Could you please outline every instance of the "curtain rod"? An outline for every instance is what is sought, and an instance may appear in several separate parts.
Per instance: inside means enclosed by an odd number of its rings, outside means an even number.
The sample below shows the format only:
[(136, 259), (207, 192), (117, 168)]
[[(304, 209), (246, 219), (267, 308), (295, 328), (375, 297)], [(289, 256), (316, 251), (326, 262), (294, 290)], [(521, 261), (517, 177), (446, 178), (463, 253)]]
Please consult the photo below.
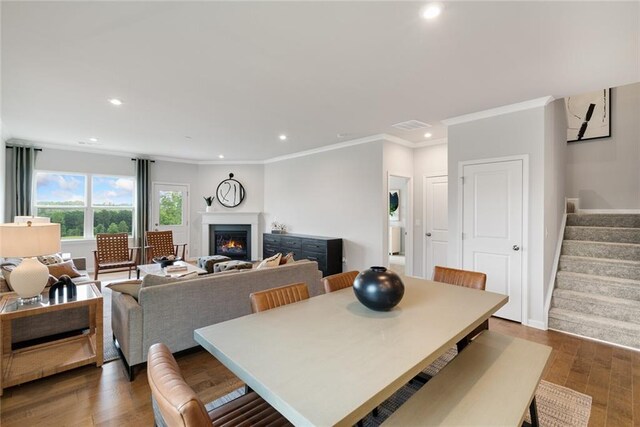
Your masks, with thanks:
[[(22, 146), (6, 145), (6, 147), (7, 149), (17, 147), (24, 147)], [(34, 148), (34, 151), (38, 151), (39, 152), (44, 151), (40, 148)]]
[[(131, 158), (131, 161), (135, 161), (139, 159), (133, 158)], [(149, 160), (150, 163), (155, 163), (155, 160)]]

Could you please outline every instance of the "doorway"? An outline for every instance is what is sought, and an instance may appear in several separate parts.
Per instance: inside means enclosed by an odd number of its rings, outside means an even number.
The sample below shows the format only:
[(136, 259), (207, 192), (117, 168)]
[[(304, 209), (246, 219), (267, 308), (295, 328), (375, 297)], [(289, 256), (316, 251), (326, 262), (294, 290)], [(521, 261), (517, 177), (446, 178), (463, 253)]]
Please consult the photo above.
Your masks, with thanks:
[(412, 269), (413, 242), (412, 227), (412, 194), (411, 177), (390, 174), (388, 178), (388, 201), (387, 205), (388, 221), (388, 229), (387, 233), (388, 245), (388, 264), (390, 269), (401, 275), (412, 275)]
[(152, 185), (153, 198), (152, 196), (152, 220), (151, 225), (153, 231), (165, 231), (169, 230), (173, 232), (173, 240), (175, 244), (187, 243), (185, 258), (188, 258), (189, 252), (189, 184), (183, 184), (159, 183), (155, 182)]
[(424, 216), (423, 221), (424, 225), (423, 248), (423, 277), (430, 280), (433, 276), (433, 273), (435, 265), (448, 267), (448, 175), (441, 175), (439, 176), (425, 176), (423, 188), (423, 212)]
[(523, 320), (523, 308), (526, 304), (526, 274), (525, 244), (526, 228), (526, 206), (528, 198), (526, 181), (527, 171), (526, 158), (510, 159), (480, 162), (466, 162), (461, 165), (461, 209), (462, 228), (461, 263), (464, 269), (483, 272), (487, 274), (486, 290), (508, 295), (510, 301), (494, 315), (519, 322)]

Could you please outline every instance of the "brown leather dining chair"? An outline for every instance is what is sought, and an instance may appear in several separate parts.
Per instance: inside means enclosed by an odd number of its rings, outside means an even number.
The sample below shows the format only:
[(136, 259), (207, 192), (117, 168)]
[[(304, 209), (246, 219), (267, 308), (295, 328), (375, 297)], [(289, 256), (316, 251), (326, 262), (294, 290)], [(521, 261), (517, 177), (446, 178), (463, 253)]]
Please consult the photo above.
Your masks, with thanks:
[[(485, 290), (486, 284), (486, 274), (479, 272), (435, 266), (433, 280), (439, 282), (475, 289), (480, 290)], [(484, 330), (488, 330), (488, 319), (487, 319), (473, 331), (460, 341), (457, 344), (458, 352), (465, 348), (474, 337)]]
[(252, 391), (210, 411), (206, 410), (205, 406), (194, 391), (186, 382), (183, 377), (176, 361), (166, 344), (158, 343), (151, 346), (148, 353), (147, 376), (151, 390), (154, 413), (157, 426), (186, 427), (223, 426), (227, 427), (236, 426), (264, 425), (275, 426), (290, 426), (291, 424), (279, 413), (258, 395)]
[[(96, 235), (96, 250), (94, 250), (94, 280), (98, 279), (99, 271), (119, 269), (129, 269), (129, 278), (131, 278), (131, 272), (137, 269), (139, 254), (137, 247), (129, 247), (129, 237), (127, 233), (115, 233), (113, 234), (105, 233)], [(134, 252), (136, 252), (136, 256), (134, 258)]]
[(148, 263), (154, 258), (173, 255), (177, 258), (180, 251), (181, 253), (180, 257), (184, 260), (186, 253), (186, 243), (180, 244), (174, 244), (173, 239), (173, 233), (170, 229), (166, 231), (147, 231), (145, 234), (146, 245), (148, 248)]
[(334, 292), (343, 289), (353, 286), (353, 283), (356, 277), (360, 273), (357, 271), (349, 271), (328, 276), (322, 279), (322, 282), (326, 293)]
[(285, 305), (304, 300), (309, 298), (308, 286), (304, 283), (296, 283), (293, 284), (252, 293), (250, 295), (250, 299), (253, 313), (257, 313), (279, 307)]

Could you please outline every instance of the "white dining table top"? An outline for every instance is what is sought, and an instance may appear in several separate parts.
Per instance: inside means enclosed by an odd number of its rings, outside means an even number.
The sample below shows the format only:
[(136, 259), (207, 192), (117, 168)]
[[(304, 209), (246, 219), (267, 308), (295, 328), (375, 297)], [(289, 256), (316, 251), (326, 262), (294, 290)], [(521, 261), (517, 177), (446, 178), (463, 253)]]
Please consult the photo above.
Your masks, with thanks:
[(405, 294), (398, 306), (387, 312), (372, 311), (359, 302), (350, 288), (267, 311), (196, 329), (194, 339), (295, 425), (331, 426), (336, 425), (353, 425), (509, 301), (505, 295), (454, 286), (416, 278), (404, 278)]

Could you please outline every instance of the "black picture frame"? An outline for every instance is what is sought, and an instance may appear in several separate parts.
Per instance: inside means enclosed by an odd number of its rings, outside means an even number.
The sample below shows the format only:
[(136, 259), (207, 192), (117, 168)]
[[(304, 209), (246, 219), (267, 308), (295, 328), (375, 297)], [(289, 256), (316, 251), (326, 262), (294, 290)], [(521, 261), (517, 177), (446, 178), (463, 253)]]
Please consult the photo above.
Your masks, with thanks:
[[(565, 98), (565, 109), (567, 116), (567, 143), (571, 143), (588, 141), (611, 138), (612, 134), (612, 104), (613, 88), (609, 88), (580, 95)], [(581, 131), (584, 135), (590, 120), (594, 118), (590, 116), (588, 111), (583, 108), (581, 113), (572, 110), (571, 105), (572, 100), (578, 99), (584, 104), (595, 95), (604, 100), (600, 107), (600, 113), (605, 110), (606, 114), (606, 133), (588, 137), (581, 137)], [(596, 113), (598, 107), (595, 103), (591, 105), (596, 105), (596, 109), (592, 109), (592, 113)], [(576, 137), (571, 136), (577, 133)]]

